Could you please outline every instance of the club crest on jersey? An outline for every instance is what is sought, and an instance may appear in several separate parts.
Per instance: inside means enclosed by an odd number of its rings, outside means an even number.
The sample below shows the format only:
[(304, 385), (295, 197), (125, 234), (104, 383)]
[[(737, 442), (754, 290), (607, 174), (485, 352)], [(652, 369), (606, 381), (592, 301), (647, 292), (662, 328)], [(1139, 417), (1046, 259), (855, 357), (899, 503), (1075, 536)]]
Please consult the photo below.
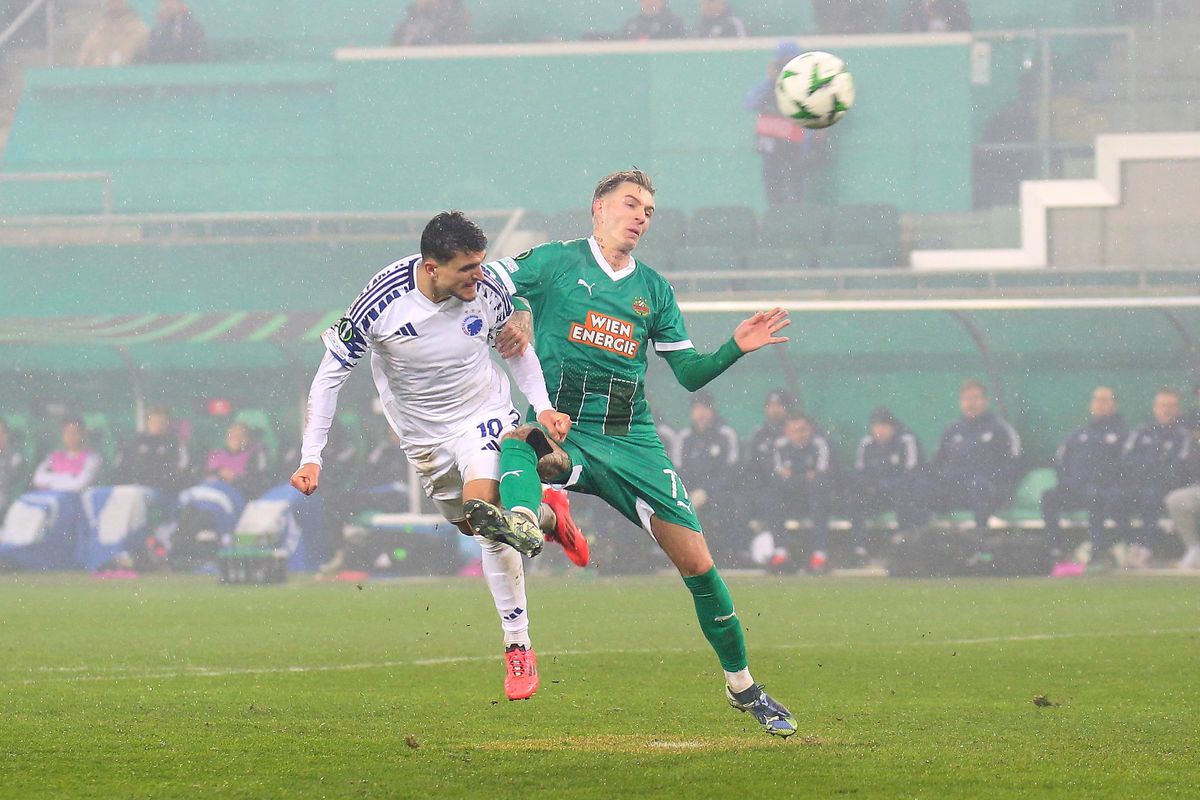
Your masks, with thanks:
[(634, 323), (613, 317), (594, 311), (587, 311), (585, 324), (572, 323), (568, 335), (570, 341), (605, 350), (632, 359), (636, 357), (639, 349), (640, 343), (634, 339)]
[(343, 317), (337, 322), (337, 334), (339, 339), (344, 343), (348, 343), (354, 339), (355, 331), (353, 323), (350, 319)]
[(462, 329), (465, 334), (470, 337), (478, 336), (483, 330), (484, 326), (484, 322), (479, 316), (473, 315), (467, 315), (462, 322)]
[(651, 311), (648, 301), (644, 298), (639, 296), (633, 299), (632, 306), (634, 313), (641, 317), (647, 317), (650, 315)]

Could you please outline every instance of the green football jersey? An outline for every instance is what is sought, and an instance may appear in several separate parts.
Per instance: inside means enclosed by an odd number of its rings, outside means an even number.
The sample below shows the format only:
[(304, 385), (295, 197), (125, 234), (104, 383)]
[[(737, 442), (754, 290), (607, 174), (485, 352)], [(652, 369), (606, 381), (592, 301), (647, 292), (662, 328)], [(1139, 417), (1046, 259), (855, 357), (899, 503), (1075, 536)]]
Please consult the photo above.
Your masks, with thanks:
[(535, 345), (553, 405), (583, 428), (600, 429), (608, 435), (654, 434), (654, 422), (643, 390), (649, 346), (659, 352), (692, 349), (672, 287), (660, 274), (633, 259), (627, 268), (615, 272), (606, 262), (593, 238), (543, 244), (514, 258), (505, 258), (486, 266), (513, 294), (528, 300), (534, 317)]

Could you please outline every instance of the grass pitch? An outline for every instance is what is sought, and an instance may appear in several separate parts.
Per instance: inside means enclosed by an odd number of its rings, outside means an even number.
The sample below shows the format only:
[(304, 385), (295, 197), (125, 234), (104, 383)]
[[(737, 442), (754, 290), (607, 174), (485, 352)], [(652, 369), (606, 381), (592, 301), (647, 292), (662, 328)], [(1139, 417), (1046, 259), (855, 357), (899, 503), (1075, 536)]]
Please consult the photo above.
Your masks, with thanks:
[(531, 702), (504, 701), (498, 623), (482, 580), (319, 584), (302, 577), (278, 587), (224, 587), (209, 578), (170, 576), (101, 584), (81, 575), (0, 576), (0, 797), (70, 797), (672, 797), (1200, 797), (1200, 581), (1116, 577), (1073, 581), (1027, 580), (915, 581), (737, 577), (728, 579), (747, 633), (754, 675), (795, 712), (802, 732), (788, 741), (770, 738), (724, 703), (718, 664), (699, 632), (687, 592), (676, 578), (593, 579), (578, 575), (531, 579), (532, 628), (543, 686)]

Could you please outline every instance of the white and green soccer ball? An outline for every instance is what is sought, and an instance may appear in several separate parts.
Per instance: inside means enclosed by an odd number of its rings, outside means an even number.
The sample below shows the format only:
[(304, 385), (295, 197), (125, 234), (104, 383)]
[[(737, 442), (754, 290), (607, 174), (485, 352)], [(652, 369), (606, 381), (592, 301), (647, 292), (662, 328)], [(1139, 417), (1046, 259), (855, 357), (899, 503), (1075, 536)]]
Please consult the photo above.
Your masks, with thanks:
[(855, 91), (853, 79), (841, 59), (829, 53), (815, 51), (802, 54), (790, 60), (782, 69), (775, 83), (776, 102), (781, 113), (808, 128), (826, 128), (841, 119), (854, 103)]

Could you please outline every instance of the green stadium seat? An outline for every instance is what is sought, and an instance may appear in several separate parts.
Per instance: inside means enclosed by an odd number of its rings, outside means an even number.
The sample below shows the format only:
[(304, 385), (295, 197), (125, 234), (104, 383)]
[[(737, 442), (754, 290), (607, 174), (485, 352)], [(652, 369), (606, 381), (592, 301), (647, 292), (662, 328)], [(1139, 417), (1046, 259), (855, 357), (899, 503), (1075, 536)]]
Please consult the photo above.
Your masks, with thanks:
[(825, 245), (818, 254), (818, 262), (822, 268), (898, 266), (900, 258), (900, 225), (899, 214), (894, 206), (883, 204), (858, 204), (842, 206), (832, 211), (825, 232)]
[(805, 247), (814, 249), (825, 242), (826, 231), (830, 217), (830, 211), (828, 207), (804, 204), (788, 204), (769, 208), (762, 216), (759, 243), (761, 247), (801, 248)]
[(664, 209), (655, 212), (651, 226), (644, 239), (639, 245), (634, 254), (636, 259), (659, 271), (667, 271), (678, 268), (676, 256), (684, 241), (686, 229), (686, 217), (683, 212), (675, 209)]
[(898, 248), (891, 248), (874, 243), (863, 244), (824, 245), (817, 249), (816, 260), (821, 268), (830, 269), (855, 269), (897, 266)]
[(753, 210), (746, 206), (710, 206), (696, 209), (693, 213), (687, 231), (685, 243), (688, 247), (714, 247), (735, 248), (746, 250), (755, 247), (758, 243), (757, 219)]
[(848, 276), (843, 283), (844, 288), (849, 291), (908, 291), (916, 289), (918, 285), (918, 276), (908, 271), (901, 273), (879, 273), (867, 276)]
[(1024, 476), (1013, 493), (1013, 499), (1008, 509), (1001, 512), (997, 515), (1010, 522), (1018, 523), (1041, 520), (1041, 498), (1044, 493), (1057, 485), (1057, 472), (1051, 468), (1039, 468), (1031, 471)]
[(589, 209), (567, 209), (551, 215), (546, 219), (546, 231), (548, 239), (554, 241), (566, 241), (583, 237), (589, 236), (592, 230), (592, 222)]

